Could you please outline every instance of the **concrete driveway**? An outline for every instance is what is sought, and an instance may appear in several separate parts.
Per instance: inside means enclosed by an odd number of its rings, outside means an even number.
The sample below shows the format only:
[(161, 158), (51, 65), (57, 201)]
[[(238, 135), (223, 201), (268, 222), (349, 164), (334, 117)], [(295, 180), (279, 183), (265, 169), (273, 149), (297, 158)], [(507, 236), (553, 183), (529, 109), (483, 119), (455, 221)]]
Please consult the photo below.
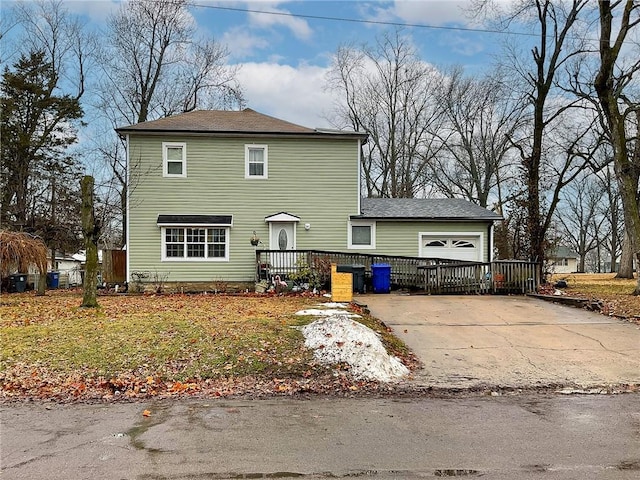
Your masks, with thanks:
[(561, 386), (581, 388), (616, 387), (640, 384), (640, 326), (571, 307), (558, 305), (534, 298), (513, 296), (411, 296), (391, 293), (387, 295), (363, 295), (357, 297), (358, 302), (367, 305), (373, 315), (386, 323), (418, 356), (424, 364), (424, 369), (415, 375), (417, 382), (439, 388), (465, 388), (494, 386), (524, 388), (550, 386)]

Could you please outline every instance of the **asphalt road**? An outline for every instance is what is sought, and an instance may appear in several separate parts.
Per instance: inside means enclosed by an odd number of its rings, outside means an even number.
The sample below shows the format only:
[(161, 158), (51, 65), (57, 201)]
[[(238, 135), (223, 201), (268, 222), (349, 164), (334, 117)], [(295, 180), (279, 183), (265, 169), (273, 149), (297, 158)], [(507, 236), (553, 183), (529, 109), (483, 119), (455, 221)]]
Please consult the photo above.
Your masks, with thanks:
[(636, 479), (640, 477), (640, 396), (636, 394), (571, 396), (520, 395), (503, 397), (390, 399), (240, 400), (190, 400), (104, 405), (15, 404), (2, 406), (2, 478), (63, 480), (86, 479), (163, 479), (308, 478), (425, 478), (448, 477), (506, 479)]

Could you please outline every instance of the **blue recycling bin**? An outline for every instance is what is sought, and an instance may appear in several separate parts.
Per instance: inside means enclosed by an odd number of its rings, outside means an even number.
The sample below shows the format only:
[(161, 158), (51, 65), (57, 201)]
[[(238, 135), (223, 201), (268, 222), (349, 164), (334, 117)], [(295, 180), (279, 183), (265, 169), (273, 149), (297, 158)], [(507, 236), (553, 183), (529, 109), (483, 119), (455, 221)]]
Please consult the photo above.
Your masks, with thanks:
[(57, 289), (59, 286), (59, 272), (55, 271), (52, 271), (47, 273), (47, 286), (51, 289)]
[(372, 276), (372, 284), (374, 293), (390, 293), (391, 287), (391, 265), (387, 264), (371, 264)]

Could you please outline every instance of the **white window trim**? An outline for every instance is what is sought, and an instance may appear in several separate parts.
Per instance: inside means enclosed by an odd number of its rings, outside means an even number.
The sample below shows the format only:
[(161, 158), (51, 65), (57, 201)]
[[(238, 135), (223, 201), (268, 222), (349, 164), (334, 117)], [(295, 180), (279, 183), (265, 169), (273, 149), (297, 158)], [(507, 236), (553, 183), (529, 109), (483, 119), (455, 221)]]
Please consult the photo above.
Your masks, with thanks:
[[(225, 225), (163, 225), (161, 228), (161, 262), (229, 262), (230, 232), (230, 225)], [(217, 228), (226, 230), (225, 241), (225, 257), (166, 257), (166, 228), (179, 228), (183, 229), (192, 228), (202, 228), (206, 229), (211, 228)], [(186, 253), (186, 230), (185, 232), (184, 239), (185, 251)]]
[[(186, 178), (187, 176), (186, 144), (187, 143), (181, 142), (162, 142), (163, 168), (163, 177), (178, 178)], [(182, 170), (182, 174), (172, 174), (168, 173), (168, 163), (167, 152), (168, 148), (178, 148), (178, 147), (182, 148), (182, 162), (183, 166)]]
[(475, 237), (479, 239), (478, 253), (479, 257), (476, 261), (483, 262), (484, 254), (484, 239), (485, 233), (481, 231), (475, 231), (477, 232), (469, 231), (465, 232), (461, 231), (445, 232), (427, 232), (418, 232), (418, 256), (423, 257), (424, 248), (422, 240), (423, 236), (442, 237), (448, 238), (455, 237)]
[[(369, 249), (376, 249), (376, 221), (362, 220), (350, 220), (348, 223), (348, 243), (347, 245), (348, 249), (360, 249), (364, 250)], [(352, 245), (352, 226), (367, 226), (371, 227), (371, 245)]]
[[(268, 179), (268, 145), (260, 144), (245, 144), (245, 179)], [(264, 163), (263, 175), (260, 176), (256, 175), (249, 175), (249, 153), (250, 149), (262, 149), (264, 153), (263, 155)]]

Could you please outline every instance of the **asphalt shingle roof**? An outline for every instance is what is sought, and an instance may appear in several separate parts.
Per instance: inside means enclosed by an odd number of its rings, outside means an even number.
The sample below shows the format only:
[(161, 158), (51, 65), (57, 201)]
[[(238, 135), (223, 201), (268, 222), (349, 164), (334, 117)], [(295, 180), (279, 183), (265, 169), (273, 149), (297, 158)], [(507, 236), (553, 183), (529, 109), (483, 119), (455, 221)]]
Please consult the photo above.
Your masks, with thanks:
[(363, 198), (361, 205), (361, 214), (358, 218), (382, 219), (431, 220), (477, 220), (490, 221), (502, 219), (501, 215), (462, 199), (452, 199), (448, 198), (432, 199), (379, 198)]
[(232, 215), (162, 215), (158, 215), (157, 224), (174, 225), (232, 225)]
[(550, 252), (550, 258), (573, 258), (578, 259), (581, 257), (574, 250), (569, 247), (565, 246), (558, 246)]
[(293, 135), (332, 136), (340, 135), (345, 136), (367, 137), (366, 135), (356, 132), (343, 132), (312, 129), (260, 113), (248, 108), (240, 111), (208, 110), (200, 110), (176, 115), (156, 120), (144, 122), (116, 129), (119, 133), (168, 133), (172, 132), (185, 133), (240, 134), (270, 134)]

